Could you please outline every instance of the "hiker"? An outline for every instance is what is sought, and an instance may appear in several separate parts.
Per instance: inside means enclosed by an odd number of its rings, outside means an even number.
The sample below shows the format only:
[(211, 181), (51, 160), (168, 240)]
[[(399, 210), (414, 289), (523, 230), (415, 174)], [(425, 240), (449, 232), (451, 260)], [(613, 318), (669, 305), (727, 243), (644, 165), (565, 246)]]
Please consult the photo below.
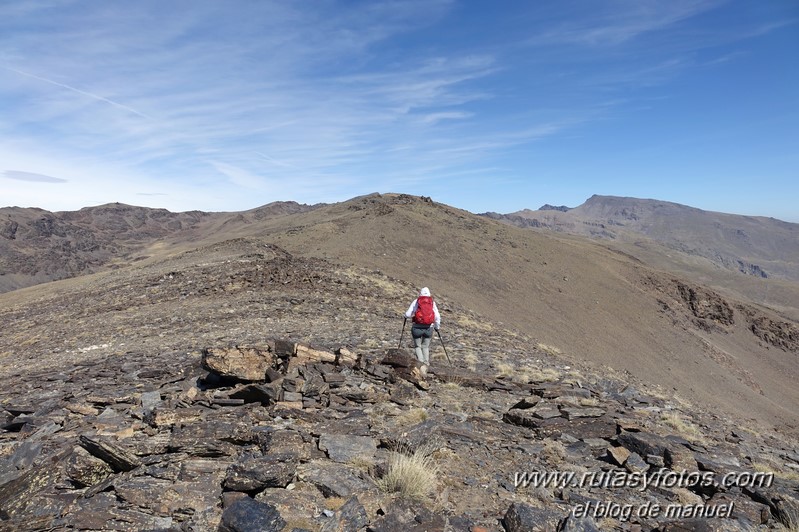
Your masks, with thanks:
[(412, 318), (413, 322), (411, 332), (414, 342), (416, 358), (422, 363), (421, 373), (426, 374), (427, 367), (430, 363), (429, 354), (429, 347), (433, 334), (433, 330), (440, 330), (440, 314), (436, 304), (431, 296), (429, 288), (424, 287), (405, 313), (405, 318)]

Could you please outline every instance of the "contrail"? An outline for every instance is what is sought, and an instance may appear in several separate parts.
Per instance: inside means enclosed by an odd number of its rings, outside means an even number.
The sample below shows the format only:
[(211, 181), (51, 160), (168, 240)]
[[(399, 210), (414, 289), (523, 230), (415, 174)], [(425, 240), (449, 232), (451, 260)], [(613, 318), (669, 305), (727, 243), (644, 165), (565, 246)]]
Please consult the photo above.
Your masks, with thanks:
[(4, 65), (0, 65), (3, 69), (53, 85), (67, 89), (74, 92), (111, 105), (147, 119), (153, 119), (153, 118), (134, 109), (109, 99), (56, 81), (23, 71), (10, 67)]

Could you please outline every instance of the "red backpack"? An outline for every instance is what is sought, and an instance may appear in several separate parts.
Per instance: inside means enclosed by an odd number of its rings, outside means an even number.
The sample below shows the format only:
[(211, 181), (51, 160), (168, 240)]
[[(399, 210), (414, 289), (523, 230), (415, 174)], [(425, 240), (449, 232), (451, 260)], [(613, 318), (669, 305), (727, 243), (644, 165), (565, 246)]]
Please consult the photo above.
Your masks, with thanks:
[(417, 309), (413, 318), (413, 322), (422, 325), (429, 326), (435, 322), (435, 313), (433, 307), (433, 298), (430, 296), (419, 296), (417, 299)]

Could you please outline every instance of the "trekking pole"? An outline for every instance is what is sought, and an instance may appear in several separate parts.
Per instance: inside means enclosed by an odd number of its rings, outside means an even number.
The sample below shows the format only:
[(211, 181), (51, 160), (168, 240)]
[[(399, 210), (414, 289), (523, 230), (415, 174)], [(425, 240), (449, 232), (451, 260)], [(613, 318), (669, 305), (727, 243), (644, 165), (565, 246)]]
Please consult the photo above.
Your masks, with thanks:
[(448, 361), (451, 366), (453, 365), (449, 356), (447, 352), (446, 347), (440, 333), (440, 330), (436, 330), (436, 331), (444, 349), (445, 355)]
[(401, 348), (402, 343), (402, 339), (404, 335), (404, 331), (407, 319), (408, 318), (404, 318), (403, 323), (403, 325), (401, 335), (399, 341), (398, 348)]

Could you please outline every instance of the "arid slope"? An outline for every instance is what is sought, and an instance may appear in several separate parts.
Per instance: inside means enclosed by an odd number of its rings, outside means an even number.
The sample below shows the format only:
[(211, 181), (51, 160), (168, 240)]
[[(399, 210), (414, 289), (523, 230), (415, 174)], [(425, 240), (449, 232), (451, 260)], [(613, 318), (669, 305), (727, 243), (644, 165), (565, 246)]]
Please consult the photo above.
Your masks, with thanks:
[[(793, 384), (799, 372), (797, 327), (769, 309), (721, 296), (690, 281), (645, 267), (640, 262), (597, 243), (566, 235), (543, 234), (494, 222), (451, 207), (415, 197), (389, 194), (368, 196), (290, 216), (274, 217), (257, 224), (229, 225), (213, 238), (248, 236), (272, 242), (299, 256), (324, 258), (378, 271), (419, 287), (426, 286), (482, 316), (478, 327), (499, 323), (536, 338), (538, 342), (563, 352), (573, 364), (587, 363), (596, 367), (607, 366), (659, 385), (669, 392), (728, 413), (777, 425), (797, 426), (799, 391)], [(752, 320), (747, 313), (773, 323), (787, 323), (788, 350), (778, 348), (752, 333)], [(703, 315), (702, 305), (731, 309), (730, 320), (714, 312)], [(401, 324), (399, 313), (406, 301), (397, 301), (397, 329)], [(795, 300), (788, 305), (797, 309)]]
[[(422, 198), (390, 194), (361, 197), (342, 203), (257, 216), (251, 213), (217, 214), (190, 228), (141, 245), (123, 260), (130, 265), (102, 275), (122, 279), (129, 270), (181, 256), (173, 271), (187, 267), (187, 260), (203, 263), (205, 250), (186, 257), (180, 253), (242, 237), (255, 245), (273, 244), (299, 258), (322, 258), (341, 265), (379, 272), (391, 280), (399, 280), (409, 289), (389, 303), (397, 314), (380, 317), (385, 327), (378, 344), (399, 333), (402, 313), (418, 287), (427, 286), (443, 301), (444, 331), (455, 322), (472, 329), (467, 341), (452, 353), (456, 358), (467, 352), (492, 357), (481, 345), (481, 332), (502, 327), (531, 339), (545, 349), (562, 352), (561, 359), (576, 366), (606, 367), (662, 387), (665, 393), (676, 395), (729, 416), (793, 430), (799, 425), (799, 391), (794, 384), (799, 375), (798, 326), (772, 310), (701, 286), (698, 282), (651, 269), (629, 255), (584, 238), (532, 231), (503, 224)], [(360, 298), (373, 297), (361, 285), (328, 297), (326, 305), (337, 305), (339, 321), (364, 323), (373, 319), (359, 310)], [(0, 305), (8, 305), (22, 297), (38, 298), (61, 283), (1, 295)], [(225, 291), (219, 291), (219, 312), (226, 312)], [(790, 296), (782, 304), (789, 311), (799, 306)], [(254, 334), (242, 323), (237, 334)], [(535, 366), (532, 359), (517, 361), (522, 365)]]

